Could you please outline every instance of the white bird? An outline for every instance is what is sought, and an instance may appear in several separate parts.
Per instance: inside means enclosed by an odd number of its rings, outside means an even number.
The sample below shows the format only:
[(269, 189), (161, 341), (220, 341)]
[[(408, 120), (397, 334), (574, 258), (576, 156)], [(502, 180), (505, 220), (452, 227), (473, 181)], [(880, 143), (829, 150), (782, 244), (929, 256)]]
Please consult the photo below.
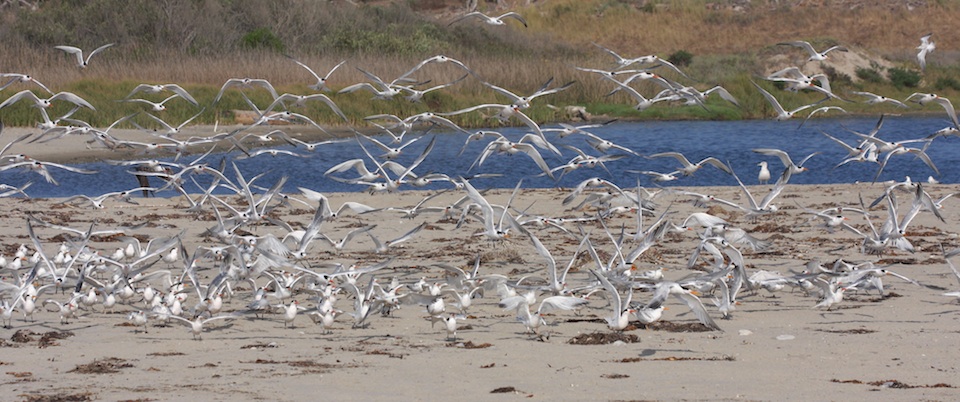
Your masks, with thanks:
[(374, 81), (374, 84), (363, 82), (351, 85), (344, 88), (339, 91), (338, 94), (349, 93), (362, 89), (368, 90), (374, 94), (374, 99), (389, 100), (402, 92), (396, 82), (401, 81), (400, 77), (388, 83), (383, 80), (379, 77), (358, 67), (357, 70), (358, 70), (370, 79)]
[(768, 156), (774, 156), (780, 159), (780, 160), (790, 175), (801, 173), (806, 171), (809, 169), (803, 166), (810, 158), (820, 153), (820, 151), (809, 154), (798, 163), (795, 164), (786, 152), (778, 149), (759, 148), (752, 150), (753, 152)]
[(817, 278), (811, 282), (823, 291), (823, 299), (812, 308), (826, 308), (828, 312), (833, 305), (840, 303), (842, 301), (844, 292), (849, 288), (839, 286), (836, 282), (832, 281), (829, 282), (821, 278)]
[(626, 172), (633, 173), (642, 174), (647, 176), (651, 178), (654, 183), (660, 183), (678, 180), (680, 178), (676, 175), (682, 172), (678, 171), (680, 170), (667, 173), (658, 172), (654, 171), (637, 171), (629, 170)]
[(142, 311), (138, 310), (137, 311), (131, 312), (128, 316), (128, 320), (132, 321), (135, 327), (143, 326), (144, 330), (144, 334), (148, 332), (147, 322), (148, 324), (148, 318), (147, 314)]
[[(507, 220), (510, 225), (521, 232), (525, 231), (508, 211), (509, 201), (507, 206), (503, 207), (503, 211), (498, 219), (495, 215), (494, 210), (492, 206), (468, 180), (462, 180), (463, 186), (466, 190), (469, 198), (480, 207), (484, 222), (484, 231), (478, 234), (486, 237), (491, 240), (497, 241), (506, 239), (509, 235), (507, 231), (503, 226), (503, 220)], [(510, 200), (515, 196), (520, 185), (519, 181)], [(498, 222), (493, 221), (499, 219)]]
[(610, 329), (616, 331), (622, 331), (629, 325), (630, 316), (637, 311), (629, 306), (632, 299), (632, 287), (626, 301), (622, 300), (619, 292), (607, 278), (595, 270), (591, 269), (590, 271), (606, 291), (608, 295), (608, 300), (613, 310), (611, 315), (604, 317)]
[[(404, 79), (408, 77), (425, 66), (430, 63), (450, 63), (455, 65), (471, 75), (475, 75), (465, 64), (460, 61), (441, 54), (423, 60), (410, 70), (405, 73), (406, 74), (401, 75), (399, 79)], [(453, 82), (458, 82), (467, 76), (465, 76)]]
[(288, 306), (279, 305), (278, 307), (283, 310), (283, 319), (285, 328), (289, 325), (290, 327), (294, 327), (293, 323), (299, 311), (303, 310), (303, 308), (299, 306), (299, 302), (297, 300), (293, 300)]
[(909, 96), (905, 101), (910, 101), (915, 98), (919, 98), (915, 101), (921, 105), (931, 102), (934, 102), (940, 105), (945, 111), (956, 129), (960, 129), (960, 121), (959, 121), (954, 107), (949, 99), (940, 96), (936, 94), (914, 93)]
[(201, 111), (181, 123), (175, 127), (156, 116), (147, 112), (145, 115), (155, 121), (162, 126), (164, 131), (161, 132), (160, 135), (170, 137), (172, 137), (180, 133), (183, 127), (184, 127), (202, 114), (206, 110), (201, 110)]
[(305, 69), (317, 80), (316, 84), (310, 85), (308, 88), (319, 91), (328, 91), (331, 89), (326, 85), (330, 76), (341, 66), (347, 61), (345, 59), (333, 67), (326, 75), (322, 76), (318, 75), (315, 71), (305, 64), (295, 59), (291, 58), (294, 62)]
[(853, 91), (850, 93), (860, 96), (868, 98), (864, 103), (871, 104), (877, 104), (886, 102), (894, 105), (901, 108), (908, 108), (908, 106), (901, 101), (872, 93), (863, 91)]
[(459, 17), (448, 23), (448, 26), (468, 18), (478, 18), (487, 24), (496, 26), (505, 25), (504, 18), (512, 18), (522, 23), (524, 27), (528, 26), (526, 21), (522, 17), (521, 15), (515, 12), (508, 12), (498, 16), (489, 16), (478, 11), (475, 11)]
[(374, 251), (379, 254), (387, 252), (389, 248), (410, 239), (426, 226), (428, 222), (424, 222), (400, 236), (391, 240), (382, 242), (369, 231), (364, 232), (371, 238), (375, 246)]
[(807, 51), (810, 56), (807, 61), (825, 61), (828, 57), (828, 53), (835, 50), (846, 52), (847, 48), (840, 46), (833, 46), (821, 52), (816, 51), (810, 43), (805, 41), (792, 41), (790, 42), (786, 42), (778, 43), (778, 45), (786, 45), (799, 47)]
[(706, 164), (709, 164), (728, 174), (731, 172), (729, 167), (718, 159), (714, 157), (707, 157), (694, 164), (689, 161), (684, 155), (678, 152), (663, 152), (647, 156), (648, 158), (673, 157), (683, 166), (677, 170), (685, 176), (689, 176), (694, 174), (698, 170)]
[(155, 102), (144, 99), (139, 98), (129, 99), (124, 99), (123, 102), (137, 102), (145, 104), (150, 106), (152, 112), (158, 112), (165, 111), (166, 109), (165, 103), (175, 98), (180, 97), (177, 93), (166, 98), (159, 102)]
[(926, 61), (926, 55), (934, 51), (935, 49), (935, 44), (931, 38), (934, 33), (928, 33), (920, 38), (921, 42), (917, 48), (918, 52), (917, 57), (918, 63), (921, 69), (921, 71), (925, 71)]
[(777, 181), (773, 189), (758, 203), (746, 187), (738, 177), (734, 171), (732, 174), (737, 181), (741, 189), (746, 196), (749, 206), (745, 207), (733, 202), (714, 197), (710, 197), (713, 201), (739, 209), (747, 213), (747, 217), (755, 217), (759, 215), (774, 213), (778, 211), (778, 207), (771, 202), (782, 192), (786, 185), (786, 181), (781, 179)]
[(521, 322), (525, 327), (525, 332), (531, 332), (536, 335), (539, 335), (539, 327), (546, 324), (545, 321), (540, 313), (531, 313), (529, 305), (526, 301), (521, 301), (517, 307), (517, 321)]
[(144, 92), (150, 94), (157, 94), (166, 91), (172, 92), (178, 95), (192, 104), (199, 107), (199, 104), (190, 93), (179, 85), (175, 84), (140, 84), (132, 90), (131, 93), (126, 96), (125, 99), (129, 99), (135, 94), (139, 92)]
[(190, 332), (192, 333), (194, 340), (202, 340), (202, 333), (205, 325), (213, 321), (224, 319), (236, 319), (238, 315), (226, 315), (216, 316), (204, 319), (200, 316), (198, 316), (192, 321), (176, 315), (171, 315), (167, 317), (190, 327)]
[(671, 295), (679, 299), (685, 303), (697, 319), (705, 326), (713, 330), (722, 331), (722, 330), (709, 315), (695, 291), (684, 289), (678, 282), (664, 281), (655, 285), (654, 296), (646, 307), (655, 307), (663, 304), (667, 297)]
[(55, 48), (63, 51), (69, 54), (73, 54), (77, 57), (78, 67), (83, 68), (87, 67), (91, 58), (98, 53), (110, 47), (115, 45), (113, 42), (108, 44), (104, 45), (97, 48), (93, 51), (84, 59), (82, 49), (76, 47), (70, 46), (55, 46)]
[(838, 228), (850, 230), (849, 225), (845, 222), (850, 219), (840, 214), (844, 211), (848, 210), (856, 212), (863, 213), (863, 211), (855, 208), (832, 208), (822, 211), (816, 211), (799, 205), (805, 212), (814, 215), (811, 220), (818, 218), (822, 221), (822, 227), (826, 228), (829, 233), (833, 233)]
[(574, 80), (556, 88), (548, 89), (553, 82), (553, 78), (550, 78), (536, 91), (532, 94), (528, 96), (522, 96), (503, 88), (494, 85), (487, 82), (481, 82), (486, 86), (503, 95), (511, 99), (512, 105), (522, 110), (530, 107), (532, 102), (535, 98), (560, 92), (572, 86), (575, 82)]
[(768, 164), (766, 161), (762, 161), (757, 164), (760, 167), (758, 175), (758, 182), (761, 184), (767, 184), (771, 177), (771, 173), (768, 168)]
[(804, 105), (790, 111), (785, 110), (777, 99), (771, 94), (756, 83), (751, 81), (753, 84), (761, 93), (777, 114), (777, 116), (773, 118), (778, 121), (784, 121), (792, 118), (795, 114), (808, 108), (812, 107), (829, 98), (829, 97), (823, 99), (823, 100), (810, 104)]
[(321, 238), (325, 240), (339, 253), (343, 251), (344, 247), (358, 234), (366, 232), (374, 228), (376, 225), (367, 226), (351, 230), (339, 241), (332, 239), (325, 234), (319, 234), (319, 238)]
[(51, 162), (45, 162), (32, 159), (0, 166), (0, 172), (8, 170), (17, 167), (22, 167), (35, 172), (44, 177), (47, 182), (56, 185), (60, 185), (47, 169), (47, 167), (54, 167), (76, 173), (83, 174), (96, 174), (97, 171), (83, 169), (60, 164)]
[[(951, 253), (946, 253), (945, 256), (946, 263), (947, 263), (958, 282), (960, 282), (960, 273), (950, 259), (950, 256), (955, 255), (952, 251)], [(949, 292), (942, 294), (945, 296), (957, 298), (960, 301), (960, 291), (955, 291), (953, 292)]]
[(678, 73), (684, 77), (690, 78), (678, 68), (674, 64), (655, 55), (650, 55), (633, 58), (627, 58), (623, 57), (612, 50), (604, 47), (596, 43), (591, 43), (602, 50), (603, 50), (615, 58), (619, 68), (622, 69), (634, 64), (641, 64), (641, 65), (658, 63), (656, 65), (648, 68), (648, 69), (661, 66), (665, 66), (670, 69)]
[(812, 110), (804, 120), (798, 127), (799, 130), (814, 114), (822, 113), (833, 110), (839, 111), (845, 113), (849, 113), (844, 109), (837, 106), (824, 106), (816, 109)]
[[(786, 83), (788, 90), (795, 92), (803, 90), (812, 90), (823, 94), (828, 97), (841, 100), (846, 101), (833, 93), (830, 85), (829, 78), (826, 74), (821, 73), (808, 76), (801, 72), (799, 68), (794, 66), (783, 69), (772, 74), (766, 78), (767, 80)], [(820, 83), (818, 87), (814, 82)]]
[(407, 86), (399, 86), (399, 89), (410, 94), (404, 98), (407, 100), (415, 103), (420, 102), (425, 95), (431, 92), (447, 88), (456, 84), (465, 79), (468, 75), (467, 73), (459, 78), (450, 82), (423, 89), (417, 89), (413, 88), (413, 85)]
[(52, 95), (54, 93), (49, 90), (46, 86), (31, 76), (26, 74), (14, 73), (0, 73), (0, 79), (11, 78), (6, 83), (0, 86), (0, 92), (6, 88), (15, 83), (25, 83), (32, 82), (39, 86)]
[(233, 78), (227, 80), (223, 85), (212, 103), (216, 104), (220, 100), (226, 90), (232, 87), (238, 87), (242, 89), (246, 89), (253, 88), (255, 85), (263, 88), (270, 92), (272, 99), (276, 99), (279, 95), (270, 82), (264, 79), (240, 78)]
[(74, 93), (68, 92), (59, 92), (48, 98), (40, 98), (29, 90), (23, 90), (13, 95), (0, 104), (0, 109), (17, 102), (22, 99), (26, 99), (32, 101), (36, 107), (43, 109), (49, 108), (52, 105), (53, 101), (62, 100), (72, 103), (76, 105), (88, 108), (92, 110), (96, 110), (90, 103)]
[(467, 315), (451, 313), (445, 317), (441, 317), (440, 320), (444, 322), (447, 335), (447, 340), (451, 340), (456, 341), (457, 337), (456, 332), (458, 328), (458, 320), (462, 320), (467, 319)]
[(261, 113), (265, 115), (269, 113), (278, 105), (282, 105), (286, 109), (284, 102), (293, 101), (295, 106), (304, 107), (307, 101), (315, 100), (319, 100), (326, 104), (339, 117), (346, 121), (348, 119), (338, 106), (326, 95), (322, 94), (300, 95), (296, 95), (288, 93), (285, 93), (273, 99), (275, 100), (265, 109)]

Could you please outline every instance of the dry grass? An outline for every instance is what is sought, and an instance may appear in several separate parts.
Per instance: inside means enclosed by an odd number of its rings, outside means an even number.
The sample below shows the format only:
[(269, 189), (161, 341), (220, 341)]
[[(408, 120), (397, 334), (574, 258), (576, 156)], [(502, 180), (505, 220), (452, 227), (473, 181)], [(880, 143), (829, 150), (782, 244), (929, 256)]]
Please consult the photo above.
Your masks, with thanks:
[[(283, 50), (323, 73), (342, 60), (348, 61), (332, 76), (330, 86), (335, 89), (369, 80), (356, 69), (361, 67), (389, 82), (428, 57), (441, 53), (462, 61), (489, 83), (529, 95), (552, 76), (555, 85), (577, 81), (569, 90), (543, 98), (528, 113), (536, 121), (554, 121), (558, 116), (544, 105), (586, 105), (591, 113), (659, 119), (733, 119), (763, 116), (766, 105), (748, 81), (764, 71), (766, 58), (782, 53), (803, 61), (802, 51), (775, 44), (784, 40), (806, 39), (818, 47), (836, 44), (868, 50), (913, 69), (913, 53), (919, 37), (936, 27), (934, 39), (941, 44), (932, 55), (922, 89), (951, 96), (956, 89), (930, 88), (941, 78), (953, 79), (957, 53), (948, 46), (960, 42), (960, 22), (951, 17), (960, 6), (945, 2), (921, 2), (908, 11), (902, 1), (832, 1), (829, 9), (814, 1), (755, 1), (739, 9), (740, 1), (664, 0), (550, 0), (519, 8), (531, 26), (527, 30), (516, 26), (492, 28), (480, 23), (445, 24), (463, 6), (461, 1), (436, 0), (428, 2), (371, 1), (362, 7), (311, 4), (298, 16), (262, 6), (239, 10), (235, 27), (213, 17), (203, 21), (182, 16), (197, 2), (173, 1), (168, 17), (158, 16), (184, 22), (170, 30), (147, 24), (141, 29), (113, 27), (105, 32), (84, 32), (82, 47), (105, 42), (111, 34), (128, 39), (98, 55), (87, 69), (76, 69), (73, 58), (51, 47), (82, 27), (72, 25), (35, 34), (31, 39), (10, 28), (0, 28), (0, 71), (29, 73), (55, 90), (66, 90), (94, 98), (98, 113), (80, 112), (76, 117), (102, 127), (143, 107), (117, 102), (137, 84), (174, 82), (185, 86), (203, 104), (209, 105), (226, 79), (243, 77), (264, 78), (274, 84), (279, 92), (305, 93), (313, 77), (275, 49), (248, 49), (238, 45), (243, 33), (263, 18), (284, 44)], [(682, 49), (695, 55), (687, 71), (701, 83), (722, 84), (741, 100), (742, 110), (711, 99), (711, 110), (658, 106), (641, 113), (632, 110), (635, 101), (624, 94), (604, 97), (613, 86), (594, 75), (578, 71), (571, 67), (613, 68), (611, 57), (589, 43), (596, 42), (630, 56), (656, 54), (664, 57)], [(363, 116), (381, 113), (410, 115), (426, 111), (452, 111), (477, 104), (508, 102), (475, 79), (470, 77), (453, 88), (431, 93), (416, 105), (405, 101), (371, 102), (369, 92), (332, 95), (353, 125), (363, 124)], [(208, 107), (198, 123), (231, 122), (230, 110), (247, 108), (241, 97), (232, 91), (215, 107)], [(463, 73), (452, 65), (429, 65), (415, 76), (436, 85), (458, 79)], [(25, 106), (5, 108), (3, 119), (8, 125), (34, 124), (36, 112)], [(902, 98), (919, 88), (896, 89), (885, 83), (867, 87), (836, 83), (834, 90), (864, 89)], [(343, 124), (319, 104), (303, 112), (326, 125)], [(173, 122), (185, 120), (197, 112), (191, 106), (175, 104), (166, 113)], [(454, 118), (460, 124), (476, 127), (491, 124), (477, 112)], [(781, 94), (785, 106), (810, 102), (812, 96)], [(162, 33), (162, 38), (139, 41), (129, 36), (151, 30)], [(213, 1), (200, 2), (212, 12), (233, 3)], [(269, 104), (268, 94), (253, 91), (251, 97), (257, 104)], [(660, 89), (645, 82), (637, 87), (650, 97)], [(15, 26), (10, 12), (2, 20)], [(137, 2), (141, 8), (152, 9), (149, 2)], [(3, 91), (23, 90), (20, 84)], [(86, 19), (94, 12), (83, 8)], [(355, 25), (341, 22), (353, 18)], [(322, 27), (305, 32), (307, 26)]]
[[(960, 43), (959, 22), (954, 18), (958, 5), (950, 2), (866, 1), (757, 1), (738, 7), (744, 2), (679, 0), (637, 2), (631, 1), (599, 1), (557, 0), (538, 4), (522, 10), (532, 28), (549, 32), (560, 40), (589, 46), (589, 41), (597, 41), (607, 47), (620, 50), (627, 54), (666, 54), (683, 49), (696, 55), (753, 53), (782, 41), (801, 39), (823, 44), (834, 41), (847, 45), (870, 49), (888, 56), (912, 55), (914, 49), (919, 43), (919, 37), (933, 30), (936, 39), (943, 43)], [(915, 7), (908, 10), (908, 2)], [(654, 4), (644, 8), (641, 4)]]

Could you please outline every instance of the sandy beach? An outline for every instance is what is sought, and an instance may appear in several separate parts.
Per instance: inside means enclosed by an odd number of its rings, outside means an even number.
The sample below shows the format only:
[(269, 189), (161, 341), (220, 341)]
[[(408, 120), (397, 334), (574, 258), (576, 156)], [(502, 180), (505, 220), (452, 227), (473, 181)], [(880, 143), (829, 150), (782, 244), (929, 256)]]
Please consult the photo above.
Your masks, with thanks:
[[(603, 291), (593, 294), (584, 309), (547, 313), (539, 336), (527, 333), (514, 312), (500, 309), (495, 291), (474, 299), (452, 340), (439, 323), (433, 327), (423, 306), (413, 304), (370, 317), (365, 328), (352, 328), (353, 318), (343, 313), (327, 333), (301, 312), (287, 329), (281, 313), (251, 314), (209, 323), (198, 341), (177, 321), (161, 326), (152, 318), (145, 331), (128, 320), (128, 314), (145, 308), (140, 295), (104, 314), (101, 304), (80, 308), (78, 315), (62, 325), (55, 305), (39, 308), (32, 321), (15, 312), (12, 328), (0, 330), (6, 400), (303, 400), (321, 397), (337, 399), (405, 400), (532, 398), (542, 400), (779, 400), (954, 399), (957, 369), (954, 354), (958, 309), (956, 300), (941, 294), (959, 287), (939, 248), (957, 248), (957, 204), (945, 202), (941, 224), (929, 213), (920, 213), (906, 235), (917, 250), (870, 257), (859, 252), (860, 239), (848, 231), (826, 232), (796, 205), (814, 209), (857, 205), (858, 193), (870, 201), (884, 192), (882, 184), (865, 185), (788, 186), (780, 197), (781, 212), (755, 221), (717, 205), (708, 210), (756, 237), (774, 242), (767, 252), (755, 252), (742, 246), (747, 273), (768, 270), (790, 275), (815, 258), (828, 266), (838, 259), (855, 263), (870, 261), (920, 282), (921, 287), (891, 276), (884, 277), (884, 291), (851, 291), (831, 310), (815, 309), (817, 298), (798, 289), (776, 292), (743, 290), (730, 319), (722, 319), (709, 294), (701, 298), (722, 331), (708, 331), (678, 299), (669, 298), (661, 321), (645, 326), (635, 321), (620, 335), (608, 330), (604, 319), (611, 311)], [(476, 256), (481, 255), (480, 275), (546, 278), (546, 260), (537, 254), (528, 236), (518, 235), (496, 244), (476, 235), (483, 223), (471, 218), (456, 230), (456, 221), (428, 211), (410, 220), (393, 210), (358, 215), (348, 211), (322, 225), (322, 232), (337, 240), (351, 230), (368, 225), (378, 238), (391, 239), (424, 222), (426, 226), (412, 239), (377, 255), (369, 236), (359, 235), (339, 253), (321, 240), (311, 246), (307, 262), (319, 272), (332, 272), (319, 264), (336, 262), (364, 266), (391, 259), (386, 268), (373, 273), (384, 286), (395, 278), (402, 284), (446, 282), (440, 262), (471, 270)], [(216, 223), (212, 213), (191, 214), (179, 198), (135, 198), (139, 205), (109, 201), (103, 210), (61, 204), (59, 200), (3, 199), (7, 212), (0, 220), (0, 237), (8, 260), (20, 244), (31, 244), (25, 225), (27, 216), (84, 230), (94, 221), (102, 229), (147, 222), (126, 234), (145, 240), (178, 235), (191, 255), (200, 246), (222, 245), (200, 235)], [(694, 232), (669, 233), (636, 261), (638, 271), (664, 267), (664, 277), (672, 281), (704, 273), (705, 261), (687, 270), (687, 259), (700, 241)], [(572, 210), (560, 204), (568, 190), (524, 190), (513, 201), (531, 215), (572, 218), (593, 216), (593, 210)], [(352, 200), (375, 207), (412, 206), (429, 194), (417, 190), (385, 195), (327, 194), (333, 207)], [(554, 228), (529, 228), (563, 268), (573, 256), (580, 241)], [(679, 195), (664, 192), (655, 198), (658, 215), (669, 207), (668, 219), (677, 224), (693, 212), (704, 212)], [(248, 282), (239, 282), (223, 302), (222, 314), (245, 312), (255, 293)], [(295, 202), (270, 214), (296, 228), (308, 225), (314, 212)], [(597, 283), (588, 272), (597, 265), (581, 252), (567, 279), (570, 289)], [(614, 246), (597, 221), (580, 223), (602, 259), (612, 255)], [(53, 255), (63, 238), (61, 230), (36, 227), (47, 254)], [(578, 336), (596, 333), (622, 337), (629, 342), (584, 345), (572, 344)], [(605, 220), (613, 234), (637, 229), (633, 213)], [(90, 246), (107, 256), (123, 245), (116, 236), (97, 236)], [(743, 200), (739, 187), (691, 188), (731, 200)], [(216, 274), (212, 258), (197, 259), (199, 282), (208, 283)], [(297, 299), (302, 307), (315, 309), (317, 298), (302, 285), (285, 302)], [(455, 202), (464, 192), (451, 190), (429, 201), (438, 207)], [(256, 236), (285, 234), (276, 226), (244, 227)], [(160, 261), (150, 271), (169, 269), (176, 281), (184, 264)], [(491, 190), (484, 195), (492, 203), (506, 203), (509, 190)], [(345, 287), (335, 307), (350, 312), (354, 302)], [(37, 299), (70, 300), (70, 289), (64, 294), (48, 291)], [(196, 290), (186, 288), (185, 310), (199, 302)], [(934, 198), (952, 191), (949, 186), (925, 186)], [(885, 220), (886, 210), (880, 205), (869, 212), (877, 223)], [(851, 215), (850, 224), (868, 231), (864, 217)], [(651, 293), (636, 291), (634, 301), (646, 302)], [(901, 205), (909, 205), (911, 194), (900, 194)], [(448, 312), (456, 311), (452, 297), (446, 297)], [(257, 286), (267, 285), (268, 277), (254, 278)], [(632, 249), (637, 242), (627, 239), (623, 248)], [(366, 275), (357, 282), (363, 288), (369, 279)], [(564, 225), (577, 234), (576, 224)], [(162, 280), (150, 284), (160, 290)]]

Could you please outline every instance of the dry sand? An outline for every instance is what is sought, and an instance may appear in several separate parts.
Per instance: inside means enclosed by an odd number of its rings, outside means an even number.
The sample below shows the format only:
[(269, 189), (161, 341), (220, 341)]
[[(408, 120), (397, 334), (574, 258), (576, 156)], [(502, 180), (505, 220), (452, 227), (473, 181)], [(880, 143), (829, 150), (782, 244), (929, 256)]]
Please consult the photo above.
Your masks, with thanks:
[[(352, 400), (494, 400), (528, 398), (543, 400), (739, 399), (754, 400), (954, 400), (957, 392), (957, 301), (940, 294), (960, 288), (946, 265), (938, 247), (956, 248), (958, 207), (949, 201), (944, 209), (945, 225), (922, 213), (907, 235), (918, 251), (881, 257), (861, 255), (856, 237), (847, 231), (830, 234), (819, 228), (795, 226), (807, 220), (795, 203), (815, 208), (856, 203), (858, 192), (871, 199), (883, 191), (881, 185), (789, 186), (780, 197), (781, 213), (755, 223), (719, 207), (712, 211), (759, 237), (772, 239), (776, 247), (763, 254), (744, 251), (748, 270), (800, 271), (809, 259), (896, 263), (888, 269), (947, 290), (919, 287), (887, 276), (885, 294), (854, 292), (830, 311), (813, 309), (818, 300), (799, 291), (744, 293), (731, 319), (723, 321), (706, 296), (703, 300), (724, 331), (682, 332), (701, 327), (684, 306), (671, 298), (662, 322), (647, 329), (631, 327), (624, 334), (639, 337), (636, 343), (577, 345), (568, 343), (579, 334), (610, 333), (601, 317), (608, 315), (606, 299), (594, 296), (583, 311), (549, 314), (542, 338), (526, 334), (512, 311), (501, 311), (494, 294), (475, 300), (455, 342), (448, 339), (440, 324), (433, 329), (422, 306), (407, 305), (387, 316), (374, 316), (366, 328), (351, 328), (352, 318), (343, 314), (327, 335), (304, 315), (296, 317), (295, 328), (285, 328), (279, 314), (214, 322), (198, 341), (182, 325), (150, 326), (147, 334), (132, 326), (126, 318), (141, 302), (104, 314), (98, 306), (61, 326), (56, 312), (38, 311), (35, 321), (26, 321), (17, 313), (12, 329), (0, 329), (0, 362), (6, 400), (81, 397), (106, 400)], [(334, 239), (361, 225), (376, 224), (375, 234), (388, 239), (426, 221), (429, 225), (416, 238), (389, 252), (396, 259), (376, 276), (386, 283), (395, 276), (404, 283), (442, 280), (442, 271), (431, 264), (444, 262), (467, 268), (478, 253), (484, 256), (481, 274), (545, 277), (545, 262), (522, 235), (497, 246), (472, 235), (482, 226), (474, 220), (457, 231), (455, 223), (430, 212), (409, 221), (391, 210), (359, 216), (349, 213), (322, 226)], [(217, 243), (200, 237), (202, 230), (213, 225), (212, 215), (183, 213), (178, 199), (138, 199), (140, 205), (109, 203), (105, 210), (59, 205), (56, 200), (3, 199), (7, 212), (0, 219), (0, 241), (8, 258), (20, 243), (30, 243), (24, 226), (26, 214), (83, 229), (96, 219), (98, 228), (148, 221), (149, 225), (131, 234), (149, 239), (183, 232), (187, 250)], [(639, 259), (641, 269), (665, 267), (668, 280), (696, 273), (683, 267), (697, 240), (693, 233), (671, 234)], [(372, 242), (361, 235), (339, 255), (318, 240), (311, 249), (309, 262), (373, 263), (387, 258), (371, 252)], [(574, 217), (582, 214), (559, 205), (565, 193), (555, 189), (523, 191), (514, 203), (534, 214)], [(394, 195), (330, 194), (332, 206), (351, 199), (375, 206), (411, 206), (428, 193), (406, 190)], [(532, 229), (563, 267), (573, 254), (578, 241), (553, 229)], [(664, 194), (657, 199), (661, 210), (670, 205), (670, 219), (678, 222), (697, 209), (676, 195)], [(310, 222), (312, 210), (280, 207), (278, 217), (296, 226)], [(613, 247), (596, 223), (585, 223), (584, 227), (603, 256), (609, 256)], [(568, 281), (572, 287), (588, 284), (590, 263), (585, 257), (576, 263)], [(241, 311), (251, 299), (250, 285), (240, 285), (237, 295), (226, 301), (224, 311)], [(45, 228), (37, 232), (51, 255), (58, 244), (57, 231)], [(742, 199), (737, 188), (696, 188), (732, 199)], [(510, 191), (496, 189), (486, 194), (492, 203), (505, 203)], [(93, 246), (109, 254), (122, 243), (100, 239)], [(450, 191), (429, 202), (442, 206), (463, 195)], [(211, 261), (200, 261), (202, 283), (214, 277)], [(633, 217), (609, 220), (610, 227), (633, 229)], [(276, 227), (262, 226), (251, 230), (258, 235), (283, 234)], [(41, 337), (65, 332), (71, 335), (42, 346)], [(316, 304), (304, 291), (295, 296), (309, 309)], [(351, 311), (353, 301), (343, 294), (336, 307)], [(946, 186), (928, 186), (935, 197), (951, 190)], [(70, 296), (46, 293), (42, 299), (66, 300)], [(153, 269), (182, 270), (162, 262)], [(853, 216), (852, 224), (865, 228), (862, 218)], [(648, 300), (649, 293), (636, 293), (635, 300)], [(878, 217), (887, 215), (882, 207), (871, 212)], [(187, 308), (199, 301), (191, 292)], [(23, 331), (36, 334), (20, 340)]]

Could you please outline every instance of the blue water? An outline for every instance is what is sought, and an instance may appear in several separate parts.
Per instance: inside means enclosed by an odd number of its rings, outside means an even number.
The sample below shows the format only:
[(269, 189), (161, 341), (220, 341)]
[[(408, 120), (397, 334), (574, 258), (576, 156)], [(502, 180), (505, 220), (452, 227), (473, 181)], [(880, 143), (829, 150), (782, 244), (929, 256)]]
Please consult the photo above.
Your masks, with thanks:
[[(782, 168), (780, 160), (750, 152), (754, 148), (777, 148), (788, 152), (796, 162), (812, 152), (821, 151), (804, 165), (811, 171), (792, 176), (791, 183), (806, 184), (850, 183), (858, 181), (872, 181), (878, 168), (877, 164), (852, 163), (833, 170), (835, 165), (846, 157), (846, 152), (818, 131), (824, 131), (850, 144), (856, 144), (856, 136), (845, 131), (843, 127), (866, 133), (876, 125), (875, 116), (811, 120), (801, 129), (797, 129), (799, 121), (722, 121), (616, 122), (607, 126), (590, 130), (597, 135), (646, 155), (668, 151), (679, 151), (695, 162), (709, 155), (728, 162), (746, 184), (757, 184), (758, 161), (767, 160), (775, 177)], [(414, 173), (421, 174), (436, 172), (456, 177), (482, 173), (499, 173), (502, 177), (476, 179), (473, 183), (480, 188), (513, 188), (521, 177), (524, 187), (538, 188), (558, 186), (570, 187), (589, 177), (601, 177), (623, 186), (635, 186), (638, 179), (643, 186), (657, 186), (648, 177), (627, 172), (627, 170), (649, 170), (668, 173), (680, 166), (673, 158), (648, 159), (634, 156), (607, 163), (610, 173), (598, 168), (573, 170), (557, 182), (545, 177), (531, 177), (541, 172), (525, 155), (491, 155), (481, 167), (467, 171), (487, 141), (472, 142), (462, 157), (456, 157), (466, 138), (465, 134), (433, 131), (406, 149), (396, 161), (405, 165), (417, 157), (426, 146), (432, 136), (437, 135), (435, 148)], [(323, 192), (365, 191), (365, 186), (340, 183), (321, 175), (331, 166), (351, 158), (367, 158), (354, 140), (340, 144), (331, 144), (304, 158), (266, 155), (235, 161), (247, 179), (266, 171), (256, 184), (270, 186), (283, 176), (289, 176), (284, 191), (296, 193), (296, 187), (304, 187)], [(32, 180), (35, 184), (26, 191), (33, 197), (61, 197), (83, 194), (92, 196), (137, 187), (137, 180), (123, 168), (100, 163), (88, 163), (77, 166), (98, 171), (95, 175), (84, 175), (53, 169), (53, 174), (61, 183), (60, 187), (48, 184), (36, 173), (11, 170), (0, 173), (0, 182), (18, 186)], [(943, 183), (960, 183), (960, 138), (940, 137), (926, 151), (942, 173), (940, 177), (913, 155), (899, 155), (893, 157), (878, 180), (902, 179), (908, 175), (914, 180), (923, 180), (932, 175)], [(887, 117), (878, 137), (891, 141), (921, 138), (949, 125), (945, 119), (919, 116)], [(693, 176), (659, 184), (663, 186), (696, 186), (737, 185), (733, 178), (710, 166), (705, 166)], [(549, 131), (546, 136), (558, 145), (565, 144), (577, 147), (592, 155), (598, 155), (578, 134), (559, 139)], [(576, 154), (561, 147), (564, 156), (559, 157), (544, 151), (543, 155), (550, 167), (562, 165)], [(496, 128), (504, 135), (515, 140), (528, 131), (522, 128)], [(239, 154), (214, 154), (206, 162), (214, 166), (224, 157), (230, 162)], [(450, 183), (435, 183), (426, 188), (448, 188)], [(234, 174), (228, 161), (226, 176), (232, 179)], [(159, 195), (174, 196), (178, 194), (171, 190)], [(372, 154), (380, 155), (374, 147), (367, 145)], [(201, 176), (197, 180), (202, 184), (210, 182)], [(199, 191), (189, 183), (188, 191)], [(355, 176), (352, 171), (341, 176)]]

